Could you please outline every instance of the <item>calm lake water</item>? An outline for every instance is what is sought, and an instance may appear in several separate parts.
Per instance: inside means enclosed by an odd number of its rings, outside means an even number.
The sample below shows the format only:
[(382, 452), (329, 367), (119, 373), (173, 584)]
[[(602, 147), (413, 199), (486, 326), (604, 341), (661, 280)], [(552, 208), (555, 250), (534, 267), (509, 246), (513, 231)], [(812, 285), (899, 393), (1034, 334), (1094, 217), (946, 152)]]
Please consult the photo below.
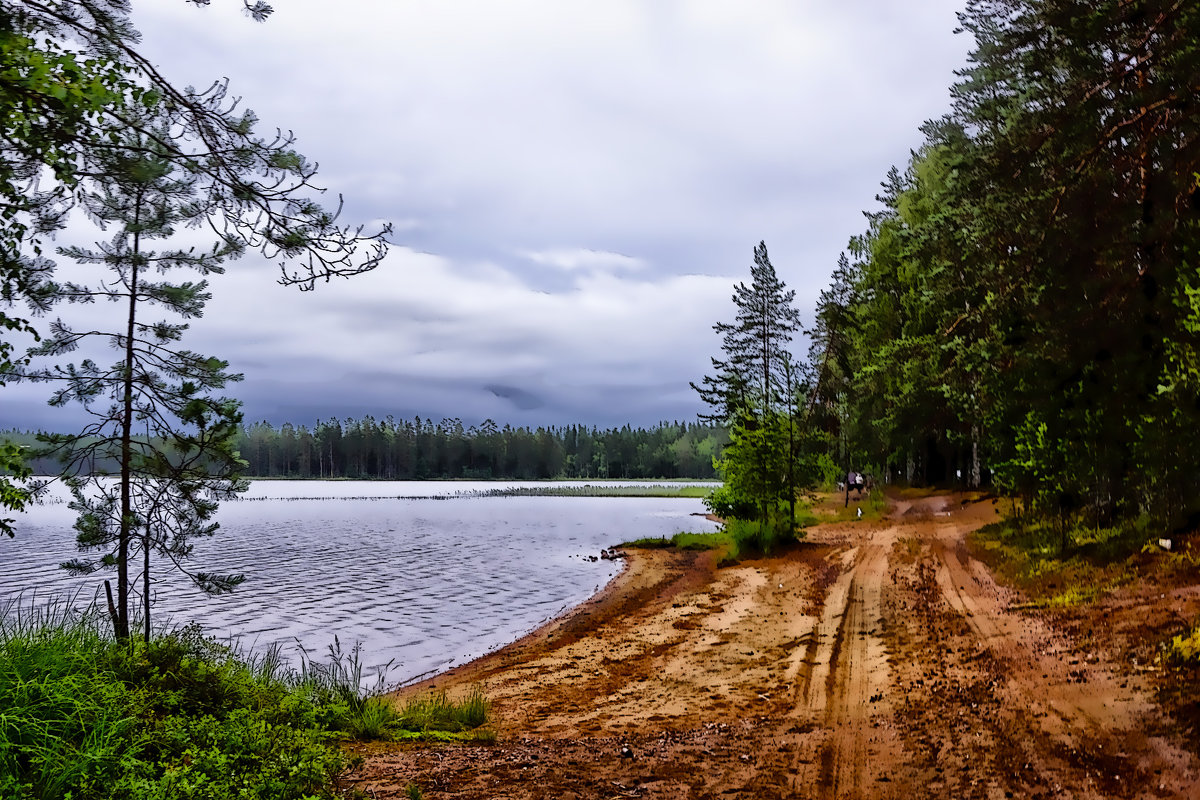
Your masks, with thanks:
[[(581, 485), (585, 482), (544, 483), (256, 481), (242, 500), (224, 503), (219, 513), (221, 529), (213, 539), (198, 541), (189, 569), (244, 573), (248, 580), (231, 595), (208, 598), (159, 564), (153, 613), (178, 623), (196, 620), (212, 633), (256, 648), (280, 642), (296, 657), (298, 645), (320, 660), (336, 636), (344, 649), (361, 642), (364, 662), (371, 670), (392, 661), (387, 683), (397, 683), (462, 663), (512, 641), (599, 590), (620, 568), (619, 562), (586, 560), (604, 548), (629, 539), (717, 528), (694, 513), (703, 511), (701, 500), (668, 498), (474, 497), (465, 494), (512, 486)], [(20, 595), (22, 605), (75, 591), (79, 605), (103, 597), (103, 574), (72, 578), (56, 565), (75, 556), (73, 519), (60, 493), (19, 518), (17, 539), (0, 541), (0, 600)]]

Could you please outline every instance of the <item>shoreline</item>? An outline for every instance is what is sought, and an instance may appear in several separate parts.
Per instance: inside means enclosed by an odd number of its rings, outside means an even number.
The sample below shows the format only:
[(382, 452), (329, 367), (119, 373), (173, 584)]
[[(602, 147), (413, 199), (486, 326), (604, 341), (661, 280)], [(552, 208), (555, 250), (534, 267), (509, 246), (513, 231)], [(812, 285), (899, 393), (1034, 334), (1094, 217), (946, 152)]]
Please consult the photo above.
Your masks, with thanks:
[(386, 691), (385, 696), (393, 697), (437, 687), (435, 682), (443, 678), (452, 678), (472, 668), (483, 668), (486, 662), (498, 656), (507, 649), (530, 643), (540, 638), (557, 625), (564, 623), (579, 613), (589, 604), (602, 602), (607, 595), (618, 590), (615, 585), (633, 569), (632, 559), (627, 556), (623, 561), (620, 571), (615, 575), (597, 592), (582, 602), (564, 610), (543, 622), (514, 641), (499, 646), (492, 650), (463, 663), (454, 666), (427, 677), (418, 676)]
[(578, 604), (547, 620), (515, 640), (462, 664), (456, 665), (431, 676), (415, 679), (388, 690), (384, 695), (393, 699), (402, 699), (434, 689), (472, 685), (492, 674), (509, 668), (517, 661), (538, 652), (559, 647), (593, 634), (596, 628), (632, 603), (642, 599), (646, 585), (658, 585), (668, 575), (673, 576), (681, 564), (693, 568), (698, 565), (706, 572), (715, 571), (715, 558), (708, 552), (681, 553), (670, 550), (649, 550), (631, 549), (626, 551), (621, 569), (597, 592)]

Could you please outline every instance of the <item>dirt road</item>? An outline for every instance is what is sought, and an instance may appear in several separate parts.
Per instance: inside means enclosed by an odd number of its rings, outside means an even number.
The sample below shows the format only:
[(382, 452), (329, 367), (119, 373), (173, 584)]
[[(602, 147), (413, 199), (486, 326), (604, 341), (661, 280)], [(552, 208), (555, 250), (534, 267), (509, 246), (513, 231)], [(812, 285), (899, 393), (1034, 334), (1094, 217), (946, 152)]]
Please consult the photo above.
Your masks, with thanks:
[(965, 534), (994, 518), (993, 505), (938, 497), (895, 504), (886, 520), (818, 526), (801, 547), (782, 555), (715, 570), (708, 554), (641, 552), (604, 595), (513, 646), (406, 692), (435, 688), (455, 693), (477, 684), (494, 700), (499, 740), (494, 746), (374, 746), (363, 749), (364, 764), (347, 779), (369, 797), (400, 797), (411, 782), (429, 798), (1050, 798), (1200, 798), (1200, 765), (1195, 748), (1156, 707), (1141, 674), (1100, 654), (1081, 655), (1066, 637), (996, 584), (986, 568), (967, 553)]

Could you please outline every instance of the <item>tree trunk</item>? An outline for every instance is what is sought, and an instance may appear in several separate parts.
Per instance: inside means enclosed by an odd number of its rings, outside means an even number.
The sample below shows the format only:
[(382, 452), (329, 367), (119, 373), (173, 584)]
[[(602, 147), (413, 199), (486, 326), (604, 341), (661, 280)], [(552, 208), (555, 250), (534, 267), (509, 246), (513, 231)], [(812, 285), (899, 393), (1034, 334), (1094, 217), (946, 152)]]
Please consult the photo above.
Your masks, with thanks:
[(144, 537), (143, 548), (143, 614), (144, 640), (149, 645), (151, 632), (150, 616), (151, 604), (150, 590), (151, 586), (150, 571), (150, 556), (151, 534), (149, 519), (147, 520)]
[(969, 484), (971, 489), (978, 489), (981, 484), (981, 469), (979, 449), (980, 430), (978, 426), (972, 426), (971, 433), (971, 464), (969, 476)]
[[(138, 259), (140, 248), (140, 231), (134, 231), (129, 278), (129, 303), (124, 357), (123, 394), (120, 422), (121, 445), (120, 482), (121, 502), (117, 559), (117, 603), (114, 633), (118, 639), (123, 640), (129, 638), (129, 581), (128, 560), (132, 521), (131, 493), (132, 467), (133, 379), (135, 326), (137, 297)], [(141, 198), (140, 193), (135, 203), (134, 220), (140, 221)]]

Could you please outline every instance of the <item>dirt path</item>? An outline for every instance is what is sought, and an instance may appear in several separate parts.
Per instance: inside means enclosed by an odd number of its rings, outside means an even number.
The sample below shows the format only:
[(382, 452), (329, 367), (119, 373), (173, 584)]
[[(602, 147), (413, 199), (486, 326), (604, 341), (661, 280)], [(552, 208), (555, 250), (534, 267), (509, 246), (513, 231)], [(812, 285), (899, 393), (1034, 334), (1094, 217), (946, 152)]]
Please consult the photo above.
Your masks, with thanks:
[(1200, 761), (1158, 712), (1140, 679), (1102, 660), (1080, 661), (1060, 635), (1033, 613), (1009, 608), (1015, 602), (967, 552), (964, 535), (993, 518), (992, 505), (943, 497), (896, 505), (887, 520), (819, 526), (802, 547), (783, 555), (716, 570), (707, 554), (640, 553), (604, 596), (507, 649), (406, 691), (483, 689), (494, 699), (499, 742), (492, 746), (373, 746), (362, 750), (365, 762), (348, 780), (370, 797), (401, 797), (409, 782), (419, 785), (427, 798), (898, 798), (949, 797), (1200, 798)]

